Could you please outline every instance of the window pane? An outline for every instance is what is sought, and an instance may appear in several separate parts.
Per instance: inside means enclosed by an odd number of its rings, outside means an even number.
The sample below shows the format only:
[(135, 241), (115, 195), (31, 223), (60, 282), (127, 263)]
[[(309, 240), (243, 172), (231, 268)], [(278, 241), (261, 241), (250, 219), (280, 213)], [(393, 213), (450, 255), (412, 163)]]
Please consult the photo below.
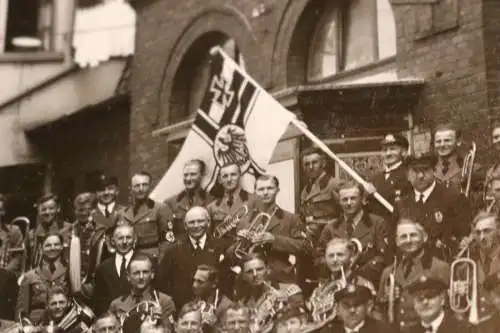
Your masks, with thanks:
[(345, 31), (344, 56), (344, 69), (346, 70), (358, 67), (372, 62), (376, 60), (376, 55), (375, 40), (376, 34), (375, 30), (376, 24), (376, 7), (373, 0), (351, 0), (345, 13), (345, 18), (344, 27)]
[(394, 14), (389, 0), (377, 0), (377, 17), (378, 43), (378, 47), (379, 59), (381, 59), (392, 56), (396, 54), (396, 34)]
[(323, 17), (319, 22), (314, 35), (311, 45), (308, 69), (308, 75), (310, 80), (318, 79), (332, 75), (337, 72), (338, 54), (338, 37), (337, 10), (332, 8), (328, 11), (326, 11)]

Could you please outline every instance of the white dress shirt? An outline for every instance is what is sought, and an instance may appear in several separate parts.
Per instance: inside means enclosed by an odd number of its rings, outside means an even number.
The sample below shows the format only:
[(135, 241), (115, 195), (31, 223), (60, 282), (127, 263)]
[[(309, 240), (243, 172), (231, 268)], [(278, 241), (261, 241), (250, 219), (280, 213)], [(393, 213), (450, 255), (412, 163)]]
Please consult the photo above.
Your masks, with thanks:
[(426, 189), (425, 191), (421, 192), (414, 190), (415, 196), (415, 202), (419, 202), (421, 195), (422, 197), (422, 201), (425, 203), (427, 200), (429, 196), (430, 196), (436, 185), (436, 182), (434, 181), (431, 186)]
[(114, 212), (113, 211), (115, 206), (115, 202), (113, 202), (108, 205), (104, 205), (100, 203), (98, 203), (98, 208), (105, 217), (106, 215), (106, 209), (108, 213)]
[(194, 249), (196, 250), (199, 244), (199, 248), (202, 250), (204, 249), (206, 242), (207, 238), (207, 234), (204, 234), (200, 239), (196, 240), (190, 236), (189, 237), (190, 240), (192, 244)]
[(442, 323), (444, 319), (444, 311), (442, 311), (437, 318), (432, 321), (431, 323), (426, 323), (428, 324), (421, 323), (421, 324), (426, 330), (427, 331), (430, 327), (432, 333), (437, 333), (438, 329)]
[(120, 276), (120, 271), (123, 258), (125, 259), (125, 265), (127, 268), (129, 264), (133, 254), (133, 251), (129, 251), (129, 252), (124, 255), (124, 256), (120, 254), (116, 253), (115, 260), (115, 265), (119, 278)]
[(358, 333), (362, 327), (363, 327), (365, 322), (363, 321), (361, 322), (353, 328), (349, 328), (344, 326), (344, 329), (345, 333)]

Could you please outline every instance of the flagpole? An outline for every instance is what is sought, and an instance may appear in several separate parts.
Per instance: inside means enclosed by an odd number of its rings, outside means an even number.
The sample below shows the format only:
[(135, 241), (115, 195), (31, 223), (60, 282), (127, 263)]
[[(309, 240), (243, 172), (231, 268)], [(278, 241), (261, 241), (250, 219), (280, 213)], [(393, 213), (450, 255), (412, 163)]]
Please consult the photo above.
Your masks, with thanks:
[[(361, 176), (346, 163), (330, 150), (328, 146), (314, 135), (310, 130), (305, 127), (303, 123), (296, 118), (293, 118), (291, 122), (308, 138), (319, 148), (331, 158), (344, 170), (356, 181), (366, 188), (367, 188), (368, 184)], [(394, 212), (394, 207), (381, 195), (377, 192), (372, 193), (376, 199), (390, 212)]]

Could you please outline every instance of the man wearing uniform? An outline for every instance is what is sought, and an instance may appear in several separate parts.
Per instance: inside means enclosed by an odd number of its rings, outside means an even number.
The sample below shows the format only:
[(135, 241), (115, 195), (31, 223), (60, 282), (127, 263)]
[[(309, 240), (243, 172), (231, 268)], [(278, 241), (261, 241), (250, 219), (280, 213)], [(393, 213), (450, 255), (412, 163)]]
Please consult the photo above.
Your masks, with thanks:
[(166, 207), (162, 204), (154, 201), (148, 197), (151, 185), (151, 177), (149, 173), (145, 172), (140, 172), (133, 175), (131, 182), (131, 188), (132, 204), (123, 211), (120, 218), (124, 219), (128, 223), (134, 227), (137, 237), (136, 250), (145, 252), (160, 261), (167, 242), (174, 241), (168, 237), (172, 232), (172, 223)]
[[(405, 162), (405, 158), (407, 154), (409, 146), (408, 141), (402, 134), (387, 134), (381, 142), (382, 150), (382, 158), (384, 170), (375, 174), (371, 180), (378, 193), (387, 200), (394, 206), (395, 202), (411, 190), (411, 185), (407, 178), (407, 170)], [(387, 219), (392, 217), (391, 213), (375, 199), (370, 197), (368, 205), (370, 211)]]
[(492, 136), (492, 144), (494, 151), (492, 153), (494, 160), (494, 162), (487, 171), (486, 174), (484, 183), (486, 187), (486, 191), (488, 191), (488, 186), (492, 178), (500, 176), (500, 153), (499, 155), (500, 149), (500, 121), (496, 120), (493, 125)]
[(469, 234), (469, 222), (472, 218), (471, 208), (464, 196), (436, 181), (433, 170), (437, 162), (436, 156), (426, 154), (417, 158), (410, 158), (408, 165), (408, 178), (414, 189), (403, 198), (402, 198), (398, 206), (398, 213), (399, 217), (408, 217), (422, 224), (429, 236), (430, 244), (436, 248), (436, 254), (445, 260), (449, 260), (451, 255), (454, 254), (458, 244), (462, 238)]
[(121, 213), (126, 207), (117, 203), (117, 197), (119, 192), (118, 185), (118, 179), (113, 176), (108, 176), (103, 174), (99, 177), (96, 190), (97, 202), (97, 206), (93, 216), (94, 220), (98, 227), (102, 227), (105, 229), (109, 229), (115, 225)]
[(219, 317), (217, 326), (221, 332), (230, 333), (250, 333), (250, 310), (242, 304), (238, 303), (232, 303), (228, 308), (223, 311)]
[(129, 313), (140, 303), (146, 301), (154, 303), (161, 308), (162, 317), (161, 320), (165, 328), (172, 328), (173, 319), (176, 309), (172, 298), (164, 293), (159, 292), (154, 289), (152, 284), (155, 274), (153, 267), (153, 263), (150, 257), (146, 254), (136, 253), (131, 259), (127, 271), (127, 277), (132, 287), (130, 294), (121, 296), (113, 301), (110, 305), (109, 310), (124, 320), (130, 318)]
[(20, 266), (24, 263), (23, 256), (26, 256), (26, 252), (24, 246), (24, 236), (19, 226), (12, 224), (7, 224), (5, 218), (6, 211), (5, 210), (6, 198), (0, 193), (0, 268), (3, 268), (18, 274), (25, 268)]
[[(432, 252), (428, 251), (426, 247), (428, 236), (422, 226), (410, 220), (402, 220), (397, 224), (396, 235), (396, 245), (401, 255), (395, 256), (393, 264), (385, 268), (382, 274), (378, 296), (379, 301), (383, 306), (384, 313), (387, 314), (388, 320), (391, 315), (394, 319), (393, 324), (402, 331), (415, 324), (418, 320), (412, 304), (411, 298), (407, 292), (406, 287), (412, 283), (423, 274), (437, 278), (448, 283), (450, 272), (450, 265), (442, 260), (432, 256)], [(394, 312), (389, 315), (389, 299), (391, 296), (394, 301)], [(390, 295), (390, 289), (389, 287), (391, 279), (394, 279), (394, 294)]]
[[(250, 194), (242, 188), (240, 183), (241, 177), (241, 170), (237, 164), (229, 164), (221, 167), (219, 174), (219, 182), (225, 191), (222, 197), (211, 202), (207, 207), (210, 214), (215, 237), (219, 238), (218, 226), (229, 216), (239, 215), (244, 212), (244, 205), (248, 210), (248, 202), (250, 198)], [(223, 238), (224, 239), (230, 241), (234, 240), (236, 226), (235, 224), (233, 230), (227, 232), (224, 236), (231, 236)]]
[(366, 212), (363, 207), (363, 200), (364, 192), (363, 187), (354, 182), (346, 182), (339, 188), (340, 204), (343, 210), (341, 217), (332, 222), (324, 228), (319, 241), (319, 251), (322, 256), (326, 244), (333, 238), (345, 238), (357, 241), (361, 247), (356, 264), (358, 273), (366, 278), (376, 285), (382, 271), (385, 266), (384, 259), (388, 242), (388, 229), (387, 224), (382, 217)]
[(495, 310), (488, 319), (480, 323), (477, 327), (477, 332), (484, 333), (497, 333), (500, 326), (500, 273), (497, 272), (488, 276), (483, 283), (484, 289), (488, 294), (488, 298), (490, 302), (494, 305)]
[(183, 226), (185, 213), (191, 208), (195, 206), (205, 206), (213, 200), (213, 197), (202, 189), (201, 184), (203, 177), (205, 174), (206, 165), (202, 160), (194, 159), (187, 162), (184, 167), (182, 176), (185, 188), (182, 192), (166, 200), (165, 203), (169, 209), (169, 213), (172, 217), (173, 229), (176, 238), (178, 238), (184, 233)]
[(64, 221), (59, 218), (60, 208), (59, 198), (53, 194), (46, 194), (39, 198), (37, 202), (37, 224), (34, 230), (30, 234), (30, 250), (32, 267), (37, 267), (41, 259), (41, 249), (42, 241), (46, 235), (57, 232), (63, 237), (63, 246), (67, 252), (71, 236), (72, 228), (72, 224)]
[(386, 333), (391, 332), (390, 326), (384, 322), (374, 319), (369, 316), (373, 307), (373, 295), (368, 287), (352, 284), (346, 287), (335, 294), (335, 299), (338, 303), (338, 316), (340, 320), (334, 322), (320, 330), (320, 333), (326, 332), (330, 333), (355, 333)]
[[(262, 246), (267, 252), (269, 263), (272, 273), (272, 279), (284, 282), (296, 282), (293, 258), (299, 256), (307, 255), (311, 250), (311, 244), (307, 237), (305, 225), (298, 216), (282, 209), (276, 203), (276, 197), (279, 191), (279, 180), (274, 176), (262, 175), (256, 179), (255, 186), (255, 191), (256, 201), (254, 207), (238, 226), (238, 230), (237, 234), (242, 243), (252, 244), (251, 247)], [(268, 227), (256, 233), (249, 229), (253, 221), (259, 224), (265, 223)], [(238, 241), (228, 249), (226, 253), (228, 257), (235, 261), (235, 255), (234, 251)], [(270, 220), (266, 224), (267, 216), (260, 219), (257, 216), (261, 213), (269, 214)], [(254, 221), (256, 217), (259, 221)], [(242, 249), (246, 251), (250, 249)]]
[(412, 295), (414, 308), (418, 318), (417, 322), (406, 331), (402, 332), (417, 333), (425, 332), (432, 333), (446, 333), (469, 332), (471, 328), (466, 322), (457, 320), (452, 313), (445, 311), (445, 307), (447, 294), (447, 283), (431, 276), (421, 275), (419, 278), (407, 287), (408, 293)]

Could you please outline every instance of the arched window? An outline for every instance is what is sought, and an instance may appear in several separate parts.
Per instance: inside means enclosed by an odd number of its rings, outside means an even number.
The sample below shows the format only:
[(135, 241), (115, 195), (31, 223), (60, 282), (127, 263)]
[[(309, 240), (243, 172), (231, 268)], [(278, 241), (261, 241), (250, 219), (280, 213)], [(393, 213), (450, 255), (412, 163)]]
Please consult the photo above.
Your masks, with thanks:
[(389, 0), (350, 0), (343, 3), (328, 1), (315, 29), (310, 46), (307, 77), (309, 81), (319, 80), (336, 74), (341, 71), (353, 69), (396, 54), (396, 39), (394, 18), (391, 5)]
[(211, 32), (201, 37), (193, 44), (184, 58), (175, 76), (172, 89), (172, 94), (170, 102), (169, 117), (169, 124), (173, 124), (180, 121), (186, 120), (194, 114), (199, 106), (203, 97), (210, 78), (210, 56), (209, 52), (211, 48), (218, 45), (241, 66), (245, 66), (242, 55), (234, 39), (218, 32)]

